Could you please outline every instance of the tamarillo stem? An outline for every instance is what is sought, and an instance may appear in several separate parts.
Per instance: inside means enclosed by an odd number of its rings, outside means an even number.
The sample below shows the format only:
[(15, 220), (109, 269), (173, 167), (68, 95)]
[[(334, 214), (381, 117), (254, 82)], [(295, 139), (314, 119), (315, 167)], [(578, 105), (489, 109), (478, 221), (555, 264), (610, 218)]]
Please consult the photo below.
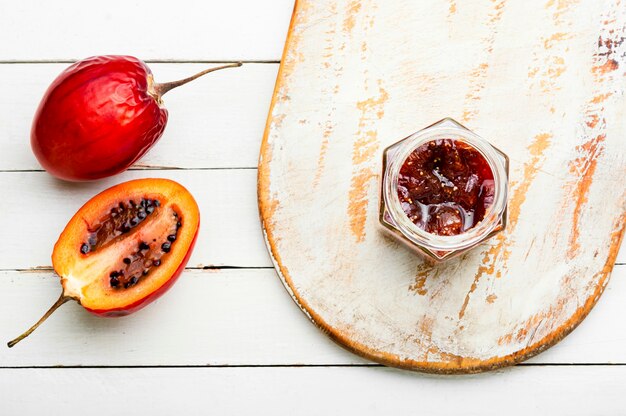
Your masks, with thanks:
[(36, 329), (53, 313), (62, 305), (66, 302), (72, 298), (67, 296), (62, 293), (59, 298), (41, 318), (30, 328), (25, 332), (13, 340), (7, 343), (8, 347), (11, 348), (19, 342), (28, 336)]
[(207, 69), (189, 77), (176, 81), (169, 82), (163, 83), (155, 83), (152, 89), (156, 99), (159, 101), (164, 94), (171, 90), (194, 80), (206, 74), (223, 69), (237, 67), (241, 67), (243, 63), (239, 62), (233, 63)]

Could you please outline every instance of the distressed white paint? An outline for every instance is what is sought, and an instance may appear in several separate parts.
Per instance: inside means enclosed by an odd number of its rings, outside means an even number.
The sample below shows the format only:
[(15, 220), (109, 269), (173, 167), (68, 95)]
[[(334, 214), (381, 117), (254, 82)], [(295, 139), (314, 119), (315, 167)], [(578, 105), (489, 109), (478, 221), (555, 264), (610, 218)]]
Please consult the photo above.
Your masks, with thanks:
[(563, 414), (576, 416), (621, 414), (626, 405), (623, 387), (626, 382), (626, 371), (621, 367), (600, 367), (516, 368), (511, 370), (471, 376), (445, 377), (423, 376), (385, 368), (323, 368), (159, 368), (133, 369), (51, 369), (1, 370), (0, 389), (12, 392), (3, 399), (4, 407), (9, 414), (40, 414), (40, 403), (46, 403), (59, 414), (75, 414), (78, 403), (84, 404), (92, 415), (108, 415), (117, 413), (122, 406), (125, 413), (165, 416), (183, 412), (187, 415), (217, 414), (222, 415), (260, 414), (297, 415), (380, 414), (423, 414), (480, 416), (493, 415)]
[[(301, 364), (332, 365), (362, 364), (368, 362), (336, 345), (306, 319), (283, 289), (274, 271), (270, 269), (209, 271), (187, 270), (168, 294), (135, 314), (120, 319), (105, 319), (92, 316), (73, 301), (65, 305), (27, 339), (11, 349), (4, 347), (6, 341), (16, 336), (37, 320), (56, 299), (61, 290), (57, 279), (51, 272), (0, 272), (0, 367), (56, 366), (219, 365), (297, 365)], [(626, 306), (622, 295), (626, 290), (626, 266), (618, 266), (602, 300), (576, 331), (552, 349), (534, 358), (532, 362), (545, 364), (626, 363), (626, 325), (619, 317), (626, 315)]]
[(147, 3), (139, 1), (114, 0), (100, 3), (96, 5), (78, 0), (66, 0), (62, 2), (41, 2), (34, 0), (0, 2), (0, 38), (5, 40), (0, 52), (0, 61), (73, 60), (99, 54), (132, 54), (144, 59), (161, 60), (217, 61), (222, 60), (279, 60), (289, 19), (293, 6), (293, 0), (273, 0), (260, 2), (255, 0), (205, 1), (182, 0), (175, 3), (162, 0)]
[(0, 271), (0, 325), (1, 330), (0, 366), (40, 366), (61, 365), (100, 366), (123, 365), (245, 365), (357, 363), (364, 362), (336, 346), (307, 321), (285, 292), (272, 269), (208, 271), (187, 270), (167, 294), (139, 312), (123, 318), (104, 319), (91, 315), (73, 301), (65, 305), (27, 339), (11, 349), (5, 348), (5, 342), (22, 332), (39, 318), (61, 292), (58, 279), (49, 272), (25, 273)]
[[(456, 361), (463, 357), (480, 363), (551, 343), (581, 319), (572, 318), (601, 285), (604, 265), (618, 244), (610, 236), (622, 227), (617, 222), (624, 212), (625, 139), (626, 47), (618, 44), (607, 58), (597, 37), (621, 39), (626, 21), (626, 9), (616, 1), (532, 4), (520, 1), (457, 3), (455, 13), (443, 2), (371, 2), (301, 2), (287, 53), (260, 168), (265, 227), (285, 279), (304, 308), (318, 315), (317, 322), (363, 353), (402, 365), (425, 362), (421, 367), (473, 365)], [(427, 272), (423, 295), (415, 289), (421, 259), (382, 236), (377, 229), (378, 187), (382, 148), (446, 116), (455, 117), (491, 141), (511, 158), (512, 203), (504, 248), (487, 253), (496, 241)], [(581, 173), (570, 168), (577, 157), (587, 161), (598, 158), (591, 184), (578, 212), (574, 206), (580, 190), (571, 185)], [(591, 68), (613, 58), (621, 66), (600, 78)], [(365, 204), (363, 233), (358, 232), (359, 215), (350, 215), (362, 194)], [(583, 154), (584, 145), (603, 133), (607, 137), (591, 156)], [(572, 249), (574, 215), (578, 218), (580, 249)], [(594, 114), (601, 119), (595, 128), (586, 125)], [(602, 109), (593, 102), (604, 99)]]

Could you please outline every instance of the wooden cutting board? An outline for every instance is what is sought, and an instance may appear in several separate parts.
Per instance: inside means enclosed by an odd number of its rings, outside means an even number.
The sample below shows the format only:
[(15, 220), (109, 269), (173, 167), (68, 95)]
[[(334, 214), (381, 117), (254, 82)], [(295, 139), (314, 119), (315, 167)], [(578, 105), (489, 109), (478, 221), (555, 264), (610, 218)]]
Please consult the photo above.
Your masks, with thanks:
[[(616, 257), (626, 223), (626, 96), (626, 2), (615, 0), (480, 0), (476, 1), (412, 0), (301, 0), (296, 3), (262, 146), (259, 165), (258, 192), (261, 219), (273, 260), (286, 288), (306, 315), (333, 339), (355, 353), (387, 365), (438, 373), (466, 373), (492, 369), (522, 361), (557, 343), (585, 318), (604, 290)], [(503, 233), (459, 258), (434, 267), (379, 232), (377, 221), (382, 150), (388, 145), (448, 115), (460, 121), (509, 155), (511, 164), (508, 229)]]

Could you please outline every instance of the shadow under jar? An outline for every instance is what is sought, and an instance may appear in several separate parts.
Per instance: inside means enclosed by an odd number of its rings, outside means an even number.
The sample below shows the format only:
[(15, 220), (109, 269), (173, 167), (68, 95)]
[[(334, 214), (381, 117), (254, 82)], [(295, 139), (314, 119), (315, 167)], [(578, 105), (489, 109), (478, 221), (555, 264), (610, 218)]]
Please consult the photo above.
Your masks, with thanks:
[(379, 220), (385, 230), (411, 248), (437, 262), (453, 257), (470, 249), (504, 229), (506, 225), (508, 182), (508, 157), (484, 139), (451, 118), (446, 118), (386, 148), (383, 154), (383, 169)]

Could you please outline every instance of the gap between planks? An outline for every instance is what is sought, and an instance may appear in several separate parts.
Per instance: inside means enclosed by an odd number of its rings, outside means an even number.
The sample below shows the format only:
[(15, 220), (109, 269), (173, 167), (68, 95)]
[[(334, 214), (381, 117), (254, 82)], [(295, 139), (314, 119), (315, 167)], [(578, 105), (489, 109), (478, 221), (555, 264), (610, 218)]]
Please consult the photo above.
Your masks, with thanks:
[[(238, 167), (190, 167), (192, 168), (169, 166), (141, 165), (136, 165), (126, 170), (131, 171), (148, 171), (152, 170), (157, 171), (173, 171), (178, 170), (201, 171), (224, 170), (257, 170), (258, 166)], [(0, 169), (0, 173), (44, 173), (45, 169)]]
[[(259, 364), (223, 365), (225, 364), (213, 365), (209, 364), (203, 365), (113, 365), (109, 366), (105, 365), (67, 365), (17, 366), (0, 366), (0, 371), (5, 369), (16, 370), (41, 369), (139, 369), (179, 368), (181, 369), (188, 368), (385, 368), (385, 365), (373, 363), (353, 363), (351, 364)], [(626, 363), (527, 363), (523, 362), (515, 365), (498, 370), (500, 371), (515, 367), (621, 367), (626, 366)], [(401, 370), (409, 373), (422, 374), (429, 374), (427, 373), (413, 372), (408, 370)]]
[[(184, 271), (199, 270), (209, 270), (213, 271), (218, 270), (274, 270), (274, 266), (246, 266), (224, 265), (206, 265), (208, 266), (196, 267), (186, 267)], [(38, 266), (29, 268), (3, 269), (0, 268), (0, 273), (10, 272), (27, 273), (34, 273), (49, 272), (53, 274), (54, 270), (52, 266)], [(615, 263), (614, 266), (618, 267), (622, 267), (626, 266), (626, 263)]]
[[(173, 64), (220, 64), (235, 63), (239, 62), (243, 64), (280, 64), (280, 60), (183, 60), (153, 59), (144, 60), (145, 63), (150, 64), (158, 64), (162, 63)], [(71, 64), (83, 58), (77, 58), (73, 59), (55, 59), (45, 60), (47, 59), (39, 60), (0, 60), (0, 65), (23, 64)]]
[[(183, 270), (272, 270), (275, 268), (271, 266), (245, 266), (223, 265), (206, 265), (208, 266), (196, 267), (187, 267)], [(47, 272), (54, 272), (53, 267), (51, 266), (38, 266), (38, 267), (15, 269), (0, 269), (0, 273), (5, 272), (34, 273)]]
[[(274, 266), (246, 266), (224, 265), (206, 265), (208, 266), (196, 267), (187, 267), (183, 270), (252, 270), (274, 270)], [(0, 273), (5, 272), (34, 273), (43, 272), (54, 272), (53, 267), (51, 266), (39, 266), (37, 267), (28, 268), (10, 269), (0, 269)], [(622, 267), (626, 266), (626, 263), (615, 263), (615, 267)]]

